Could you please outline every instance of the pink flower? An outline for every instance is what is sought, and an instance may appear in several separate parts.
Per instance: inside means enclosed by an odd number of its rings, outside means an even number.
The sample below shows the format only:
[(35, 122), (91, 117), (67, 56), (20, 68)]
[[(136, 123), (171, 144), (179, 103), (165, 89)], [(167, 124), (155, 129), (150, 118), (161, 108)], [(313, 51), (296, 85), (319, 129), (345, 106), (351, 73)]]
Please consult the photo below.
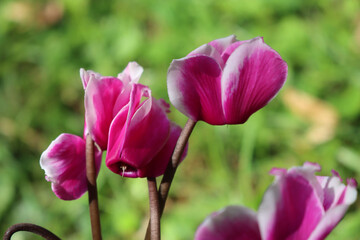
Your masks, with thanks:
[(125, 70), (116, 77), (104, 77), (99, 74), (89, 71), (82, 73), (82, 80), (86, 83), (85, 98), (86, 122), (90, 133), (92, 137), (102, 150), (107, 150), (106, 164), (111, 171), (126, 177), (155, 177), (163, 174), (170, 159), (171, 155), (181, 131), (181, 128), (169, 121), (166, 114), (169, 110), (169, 106), (164, 100), (157, 100), (151, 96), (150, 88), (138, 83), (138, 81), (144, 69), (135, 62), (130, 62)]
[[(41, 168), (45, 171), (46, 179), (52, 183), (52, 188), (55, 195), (64, 200), (72, 200), (81, 197), (87, 190), (85, 146), (85, 135), (90, 133), (95, 142), (95, 159), (97, 172), (99, 172), (101, 161), (101, 152), (108, 149), (108, 142), (110, 138), (109, 150), (107, 156), (107, 162), (111, 170), (124, 176), (137, 177), (158, 176), (164, 173), (166, 167), (181, 131), (181, 128), (169, 121), (166, 115), (169, 106), (162, 100), (157, 100), (152, 97), (150, 91), (147, 87), (137, 83), (143, 71), (142, 67), (135, 62), (130, 62), (123, 72), (116, 77), (105, 77), (93, 71), (79, 70), (85, 93), (85, 122), (83, 138), (70, 134), (62, 134), (51, 143), (41, 156), (40, 161)], [(148, 99), (141, 102), (143, 97)]]
[[(170, 122), (166, 115), (169, 110), (169, 105), (164, 101), (153, 98), (149, 89), (143, 85), (137, 84), (133, 86), (130, 96), (130, 101), (128, 105), (121, 109), (112, 122), (110, 128), (109, 133), (108, 150), (106, 158), (106, 164), (111, 171), (126, 177), (156, 177), (163, 174), (169, 161), (181, 131), (180, 127)], [(141, 98), (146, 98), (142, 103)]]
[[(71, 134), (63, 133), (57, 137), (43, 153), (40, 158), (40, 165), (42, 169), (44, 169), (46, 176), (46, 180), (52, 182), (52, 189), (56, 196), (63, 200), (72, 200), (80, 198), (87, 190), (86, 168), (85, 149), (85, 140), (82, 138)], [(95, 160), (97, 172), (100, 170), (101, 158), (101, 151), (95, 146)]]
[[(195, 240), (218, 240), (233, 239), (238, 240), (249, 239), (280, 240), (289, 240), (293, 239), (302, 240), (315, 240), (324, 239), (339, 222), (343, 217), (347, 209), (357, 199), (356, 182), (353, 178), (347, 180), (348, 185), (343, 184), (341, 179), (337, 172), (333, 171), (333, 176), (329, 177), (325, 176), (315, 176), (315, 172), (320, 170), (320, 166), (313, 163), (306, 163), (301, 167), (294, 167), (288, 170), (284, 169), (272, 169), (270, 173), (276, 176), (274, 183), (266, 191), (258, 211), (257, 215), (251, 210), (240, 207), (228, 207), (216, 213), (209, 217), (201, 224), (196, 233)], [(208, 237), (211, 233), (215, 237)], [(248, 222), (243, 220), (248, 218)], [(232, 236), (227, 239), (226, 236)]]
[(231, 124), (238, 124), (246, 122), (251, 115), (272, 100), (284, 84), (287, 74), (287, 66), (278, 53), (265, 44), (262, 38), (258, 37), (247, 41), (237, 41), (234, 35), (221, 39), (215, 40), (196, 49), (187, 56), (177, 60), (173, 60), (168, 70), (167, 84), (169, 97), (171, 102), (176, 108), (194, 121), (202, 120), (210, 124), (216, 125)]

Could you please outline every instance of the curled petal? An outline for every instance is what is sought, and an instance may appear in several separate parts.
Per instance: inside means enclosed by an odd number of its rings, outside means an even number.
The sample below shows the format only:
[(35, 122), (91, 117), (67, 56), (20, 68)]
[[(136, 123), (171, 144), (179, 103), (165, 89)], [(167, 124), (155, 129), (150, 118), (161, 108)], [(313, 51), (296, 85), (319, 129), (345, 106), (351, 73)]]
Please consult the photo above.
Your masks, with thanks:
[(220, 125), (225, 123), (221, 103), (221, 93), (220, 89), (221, 67), (213, 58), (203, 55), (188, 57), (178, 60), (173, 60), (169, 68), (167, 79), (168, 92), (171, 103), (180, 111), (190, 118), (195, 121), (202, 120), (211, 124)]
[(323, 206), (326, 212), (321, 220), (309, 238), (310, 240), (324, 239), (341, 220), (345, 214), (349, 206), (355, 202), (357, 197), (356, 182), (354, 184), (353, 180), (348, 181), (348, 185), (346, 186), (343, 184), (341, 178), (337, 172), (333, 171), (333, 176), (327, 177), (321, 176), (317, 177), (324, 191), (324, 195)]
[(222, 69), (224, 66), (224, 62), (220, 54), (216, 48), (208, 44), (204, 44), (187, 55), (187, 58), (193, 56), (198, 56), (203, 55), (211, 58), (215, 60), (219, 65)]
[(138, 83), (139, 80), (143, 72), (143, 67), (142, 67), (136, 62), (129, 62), (127, 66), (124, 70), (123, 72), (119, 73), (117, 77), (123, 81), (125, 85), (131, 82), (134, 83)]
[[(52, 182), (52, 189), (56, 196), (64, 200), (73, 200), (82, 196), (87, 190), (86, 168), (85, 141), (81, 138), (71, 134), (62, 134), (57, 137), (43, 153), (40, 159), (40, 166), (45, 172), (46, 176), (46, 180)], [(97, 172), (99, 172), (101, 161), (101, 152), (95, 147), (95, 160)]]
[[(123, 176), (130, 177), (143, 177), (139, 170), (142, 169), (155, 157), (165, 144), (169, 136), (170, 127), (170, 123), (166, 115), (162, 101), (156, 100), (149, 95), (148, 99), (138, 105), (133, 98), (130, 103), (126, 119), (124, 124), (125, 113), (120, 112), (115, 118), (110, 128), (109, 137), (109, 142), (108, 151), (106, 159), (106, 164), (110, 170)], [(135, 88), (132, 92), (132, 96), (136, 95), (137, 90)], [(139, 95), (138, 100), (140, 100), (143, 95)], [(148, 92), (144, 92), (144, 94), (149, 94)], [(120, 125), (124, 126), (120, 129)]]
[(196, 232), (195, 236), (195, 240), (230, 240), (228, 239), (237, 240), (261, 240), (256, 213), (249, 209), (239, 206), (229, 206), (219, 211), (214, 213), (205, 219), (205, 220), (199, 227)]
[(283, 85), (287, 75), (287, 64), (281, 59), (280, 55), (263, 42), (262, 38), (255, 38), (238, 46), (229, 57), (227, 61), (221, 78), (222, 102), (226, 122), (230, 124), (236, 124), (243, 123), (255, 112), (264, 106), (273, 99)]
[(128, 103), (129, 99), (129, 94), (121, 94), (125, 90), (124, 85), (119, 79), (112, 77), (100, 78), (90, 77), (90, 80), (85, 91), (85, 116), (88, 129), (92, 137), (102, 150), (106, 150), (107, 147), (108, 133), (110, 125), (113, 119), (123, 106), (124, 107)]
[(229, 57), (238, 47), (244, 43), (251, 42), (252, 40), (252, 39), (250, 40), (238, 41), (234, 42), (225, 49), (222, 53), (222, 55), (221, 55), (224, 62), (228, 62), (227, 61)]
[(354, 203), (357, 197), (357, 192), (356, 187), (352, 186), (353, 185), (349, 185), (341, 189), (342, 191), (340, 197), (336, 205), (329, 209), (325, 214), (313, 232), (309, 238), (309, 240), (313, 240), (324, 239), (340, 221), (344, 216), (349, 206)]
[(222, 55), (227, 48), (234, 43), (237, 42), (236, 37), (235, 35), (231, 35), (229, 36), (224, 38), (213, 40), (207, 44), (215, 48), (220, 55)]
[(91, 70), (84, 70), (82, 67), (80, 70), (80, 75), (82, 82), (84, 90), (85, 90), (90, 79), (90, 76), (93, 76), (95, 78), (101, 78), (102, 76), (98, 73), (95, 72)]

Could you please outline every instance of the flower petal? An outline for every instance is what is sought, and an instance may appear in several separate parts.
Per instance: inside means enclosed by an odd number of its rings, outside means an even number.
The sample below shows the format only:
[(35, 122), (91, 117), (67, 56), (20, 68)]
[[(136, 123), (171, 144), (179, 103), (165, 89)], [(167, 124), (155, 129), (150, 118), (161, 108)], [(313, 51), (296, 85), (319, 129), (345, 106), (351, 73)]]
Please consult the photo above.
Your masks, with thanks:
[(287, 75), (287, 64), (281, 59), (280, 55), (263, 42), (262, 38), (255, 38), (238, 46), (235, 51), (231, 54), (226, 63), (221, 80), (222, 98), (222, 104), (224, 111), (226, 122), (230, 124), (236, 124), (243, 123), (255, 112), (266, 105), (270, 101), (274, 98), (284, 83)]
[(110, 125), (113, 119), (120, 110), (129, 100), (129, 94), (121, 94), (125, 91), (124, 84), (117, 78), (111, 77), (107, 77), (97, 78), (93, 76), (90, 76), (90, 80), (85, 91), (85, 116), (88, 129), (92, 137), (102, 150), (106, 150), (107, 147), (108, 133)]
[(91, 74), (92, 75), (96, 78), (101, 78), (102, 76), (98, 73), (95, 72), (91, 70), (84, 70), (82, 67), (80, 70), (80, 75), (82, 82), (84, 90), (85, 90), (90, 79)]
[[(80, 137), (70, 134), (62, 134), (57, 137), (43, 153), (40, 159), (40, 166), (45, 172), (47, 180), (52, 182), (52, 188), (55, 195), (64, 200), (73, 200), (82, 196), (87, 190), (85, 146), (85, 141)], [(97, 173), (99, 172), (101, 161), (101, 152), (95, 146), (95, 157)]]
[(244, 43), (250, 42), (253, 40), (251, 39), (252, 40), (237, 41), (228, 46), (224, 51), (223, 51), (221, 56), (224, 62), (226, 63), (229, 57), (238, 47)]
[[(118, 116), (116, 116), (110, 128), (109, 139), (108, 154), (107, 152), (106, 164), (111, 171), (126, 177), (141, 177), (139, 170), (143, 168), (152, 160), (165, 144), (169, 136), (170, 127), (170, 123), (167, 118), (163, 103), (162, 101), (156, 100), (146, 93), (149, 98), (142, 103), (137, 107), (134, 98), (131, 102), (125, 124), (122, 123), (124, 120), (124, 113), (121, 112)], [(119, 129), (118, 125), (119, 121), (124, 127)], [(134, 89), (131, 95), (136, 95), (136, 89)], [(141, 96), (137, 99), (141, 100)]]
[(340, 178), (335, 174), (331, 177), (323, 178), (321, 182), (325, 192), (324, 202), (324, 206), (326, 211), (325, 214), (311, 235), (309, 239), (312, 240), (324, 239), (340, 221), (344, 216), (349, 206), (356, 201), (357, 195), (356, 184), (350, 181), (347, 186), (341, 183)]
[(142, 74), (144, 69), (136, 62), (129, 62), (127, 66), (124, 70), (124, 71), (118, 74), (117, 78), (121, 79), (125, 85), (131, 82), (134, 83), (138, 83), (139, 80)]
[(207, 56), (215, 60), (219, 65), (222, 69), (224, 66), (224, 62), (220, 54), (217, 49), (212, 46), (208, 44), (204, 44), (191, 52), (191, 53), (188, 54), (187, 57), (188, 58), (192, 56), (198, 56), (202, 55)]
[[(166, 143), (159, 153), (142, 169), (139, 170), (139, 177), (157, 177), (164, 174), (164, 173), (173, 153), (176, 144), (182, 130), (179, 126), (173, 123), (171, 123), (170, 135)], [(187, 152), (188, 144), (185, 149), (181, 158), (180, 162), (184, 159), (187, 154)]]
[(328, 210), (323, 217), (323, 218), (317, 226), (316, 228), (311, 235), (309, 239), (309, 240), (313, 240), (324, 239), (340, 221), (344, 216), (349, 206), (354, 203), (357, 197), (357, 192), (356, 187), (352, 186), (353, 185), (350, 185), (346, 186), (342, 193), (343, 198), (341, 202), (338, 202), (338, 205)]
[(208, 43), (210, 45), (214, 47), (221, 56), (225, 50), (226, 49), (232, 44), (236, 42), (236, 36), (234, 35), (230, 35), (230, 36), (223, 38), (214, 40)]
[(221, 77), (221, 68), (217, 62), (212, 58), (202, 55), (197, 56), (187, 57), (177, 60), (173, 60), (169, 68), (167, 78), (168, 94), (171, 102), (176, 108), (194, 121), (202, 120), (208, 123), (218, 125), (225, 124), (221, 103), (220, 79)]
[(244, 207), (238, 206), (229, 206), (219, 211), (214, 213), (205, 219), (205, 221), (200, 225), (195, 234), (195, 240), (259, 240), (261, 239), (257, 220), (256, 213), (250, 209)]
[(269, 240), (286, 239), (308, 239), (308, 238), (324, 214), (322, 203), (320, 186), (314, 174), (314, 168), (309, 168), (305, 166), (289, 169), (287, 173), (282, 175), (278, 175), (274, 183), (269, 188), (264, 195), (263, 200), (259, 208), (258, 215), (259, 225), (261, 233), (263, 239)]

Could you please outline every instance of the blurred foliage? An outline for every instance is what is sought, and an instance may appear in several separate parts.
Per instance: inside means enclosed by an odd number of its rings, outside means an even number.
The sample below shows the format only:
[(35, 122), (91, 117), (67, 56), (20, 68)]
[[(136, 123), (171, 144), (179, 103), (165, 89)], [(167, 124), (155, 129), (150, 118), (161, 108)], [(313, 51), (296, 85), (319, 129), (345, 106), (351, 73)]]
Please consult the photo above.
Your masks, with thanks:
[[(63, 132), (81, 135), (83, 128), (83, 92), (78, 68), (91, 69), (105, 75), (115, 75), (123, 69), (129, 61), (136, 61), (146, 68), (141, 82), (150, 86), (154, 96), (168, 100), (166, 86), (166, 71), (172, 59), (181, 58), (197, 47), (212, 40), (234, 34), (241, 40), (260, 36), (286, 60), (289, 66), (288, 80), (280, 94), (266, 107), (254, 115), (244, 125), (215, 127), (200, 122), (191, 137), (188, 156), (177, 172), (162, 223), (163, 238), (169, 240), (192, 239), (196, 228), (209, 213), (230, 204), (240, 204), (256, 209), (273, 178), (266, 173), (273, 167), (289, 167), (311, 161), (320, 163), (323, 168), (322, 174), (330, 174), (330, 169), (336, 169), (344, 179), (350, 177), (360, 178), (360, 2), (356, 0), (292, 0), (256, 0), (248, 1), (226, 0), (174, 0), (170, 1), (152, 0), (115, 1), (71, 0), (58, 1), (34, 0), (2, 0), (0, 6), (0, 234), (13, 223), (32, 222), (49, 228), (64, 239), (91, 239), (86, 195), (79, 200), (67, 202), (57, 199), (44, 179), (44, 173), (39, 166), (40, 155), (57, 135)], [(98, 179), (104, 239), (142, 239), (147, 224), (148, 210), (146, 183), (144, 179), (126, 179), (113, 174), (103, 165)], [(360, 234), (360, 201), (357, 202), (328, 239), (357, 239)], [(171, 118), (182, 126), (187, 119), (173, 108)], [(18, 233), (13, 239), (34, 239), (30, 235)]]

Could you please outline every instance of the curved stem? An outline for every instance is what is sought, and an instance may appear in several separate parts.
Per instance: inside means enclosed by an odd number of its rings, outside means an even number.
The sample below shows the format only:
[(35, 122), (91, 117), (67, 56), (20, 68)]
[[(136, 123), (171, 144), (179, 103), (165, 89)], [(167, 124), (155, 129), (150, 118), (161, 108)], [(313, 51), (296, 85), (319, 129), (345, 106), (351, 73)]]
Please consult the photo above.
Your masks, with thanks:
[[(166, 201), (171, 185), (173, 179), (177, 168), (180, 162), (183, 153), (189, 138), (197, 122), (189, 119), (188, 120), (183, 129), (176, 144), (175, 148), (170, 161), (163, 176), (159, 189), (159, 213), (161, 218), (165, 205)], [(145, 237), (146, 240), (149, 240), (150, 232), (150, 222), (149, 222), (147, 230)]]
[(45, 239), (50, 240), (59, 240), (61, 239), (50, 231), (40, 226), (34, 224), (28, 223), (18, 223), (20, 224), (15, 224), (9, 227), (5, 233), (3, 237), (3, 240), (10, 240), (13, 234), (20, 231), (24, 231), (33, 233), (42, 237)]
[(89, 208), (92, 233), (92, 240), (102, 240), (101, 231), (100, 218), (98, 204), (98, 200), (96, 180), (96, 171), (94, 153), (94, 143), (89, 133), (86, 137), (86, 172), (88, 187)]
[(149, 194), (150, 212), (150, 239), (153, 240), (159, 240), (161, 239), (160, 226), (160, 222), (159, 201), (159, 197), (158, 193), (157, 188), (156, 178), (152, 177), (147, 177), (148, 183)]

